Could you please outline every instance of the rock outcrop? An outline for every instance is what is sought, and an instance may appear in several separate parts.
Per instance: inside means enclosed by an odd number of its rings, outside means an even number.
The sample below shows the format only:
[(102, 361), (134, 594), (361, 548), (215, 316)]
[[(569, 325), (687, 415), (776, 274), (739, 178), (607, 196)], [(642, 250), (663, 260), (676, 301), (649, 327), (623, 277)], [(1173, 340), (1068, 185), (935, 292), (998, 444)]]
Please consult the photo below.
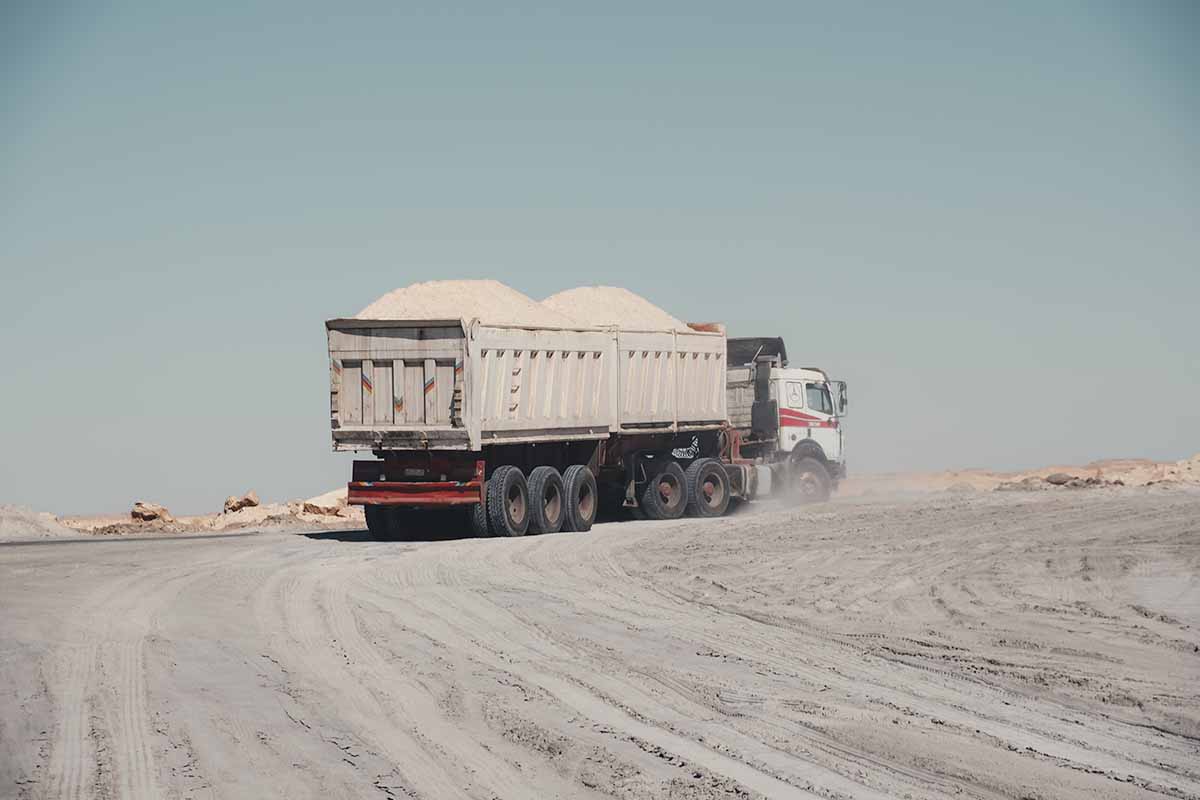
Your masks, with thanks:
[(260, 500), (255, 492), (252, 490), (241, 496), (229, 496), (225, 501), (223, 509), (224, 513), (233, 513), (246, 508), (256, 507), (260, 505)]
[(164, 506), (154, 503), (142, 501), (136, 501), (131, 511), (131, 517), (134, 521), (141, 522), (150, 522), (157, 521), (165, 523), (169, 523), (174, 522), (174, 518)]
[(303, 513), (324, 516), (333, 516), (344, 515), (347, 504), (347, 489), (343, 487), (309, 499), (304, 501), (302, 508)]

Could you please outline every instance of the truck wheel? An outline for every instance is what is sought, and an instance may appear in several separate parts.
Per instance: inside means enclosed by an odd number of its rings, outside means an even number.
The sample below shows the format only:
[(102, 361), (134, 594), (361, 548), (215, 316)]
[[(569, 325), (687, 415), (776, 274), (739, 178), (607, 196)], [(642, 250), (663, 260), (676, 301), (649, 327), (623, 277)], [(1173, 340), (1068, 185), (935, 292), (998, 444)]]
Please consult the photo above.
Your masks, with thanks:
[(530, 512), (529, 531), (536, 534), (556, 533), (561, 530), (565, 517), (564, 484), (562, 477), (553, 466), (538, 466), (531, 471), (528, 482)]
[(801, 504), (824, 502), (829, 500), (832, 488), (832, 480), (827, 469), (821, 462), (811, 457), (803, 457), (791, 463), (790, 476), (791, 486), (794, 497)]
[(470, 515), (470, 523), (473, 535), (477, 537), (490, 537), (492, 533), (489, 526), (486, 507), (484, 503), (476, 503), (471, 506)]
[(429, 514), (409, 507), (391, 507), (387, 515), (390, 541), (406, 541), (414, 538), (416, 526), (422, 515)]
[(386, 507), (374, 505), (365, 505), (364, 511), (367, 528), (371, 538), (380, 541), (387, 540), (390, 536), (389, 516)]
[(688, 493), (684, 473), (678, 462), (668, 461), (660, 471), (649, 479), (641, 495), (641, 508), (651, 520), (666, 520), (679, 518), (685, 511)]
[(487, 515), (490, 526), (495, 535), (504, 536), (523, 536), (527, 532), (530, 520), (528, 487), (524, 476), (520, 469), (511, 465), (505, 465), (496, 469), (488, 481)]
[(568, 467), (563, 476), (564, 513), (562, 531), (585, 532), (590, 530), (595, 520), (598, 508), (598, 495), (595, 477), (587, 465), (578, 464)]
[(728, 476), (723, 465), (717, 459), (703, 458), (694, 460), (685, 472), (685, 483), (687, 490), (687, 504), (686, 509), (689, 516), (698, 517), (718, 517), (725, 514), (729, 506), (731, 496)]
[(391, 541), (404, 540), (412, 530), (413, 513), (412, 509), (387, 506), (368, 505), (364, 507), (367, 525), (371, 538), (377, 541)]

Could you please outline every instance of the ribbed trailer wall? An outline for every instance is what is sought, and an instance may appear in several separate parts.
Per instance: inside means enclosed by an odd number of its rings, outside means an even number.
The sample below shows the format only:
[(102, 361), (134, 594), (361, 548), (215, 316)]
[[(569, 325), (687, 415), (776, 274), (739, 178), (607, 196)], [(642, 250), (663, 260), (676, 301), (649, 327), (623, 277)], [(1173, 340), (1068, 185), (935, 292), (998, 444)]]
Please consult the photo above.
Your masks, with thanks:
[(717, 423), (725, 419), (725, 351), (724, 336), (717, 334), (657, 332), (622, 332), (617, 332), (618, 360), (620, 365), (619, 396), (620, 428), (631, 429), (670, 426), (688, 427)]
[(613, 420), (613, 335), (607, 332), (521, 329), (478, 325), (472, 329), (468, 349), (468, 378), (478, 415), (477, 422), (480, 442), (561, 440), (607, 437)]
[(726, 419), (724, 333), (643, 332), (517, 328), (450, 321), (412, 321), (334, 320), (327, 323), (331, 372), (331, 414), (335, 449), (481, 449), (485, 444), (603, 439), (615, 432), (716, 428)]
[(726, 351), (724, 335), (677, 333), (675, 337), (679, 366), (677, 404), (677, 420), (681, 428), (723, 422), (726, 418), (727, 403), (725, 387), (726, 373)]

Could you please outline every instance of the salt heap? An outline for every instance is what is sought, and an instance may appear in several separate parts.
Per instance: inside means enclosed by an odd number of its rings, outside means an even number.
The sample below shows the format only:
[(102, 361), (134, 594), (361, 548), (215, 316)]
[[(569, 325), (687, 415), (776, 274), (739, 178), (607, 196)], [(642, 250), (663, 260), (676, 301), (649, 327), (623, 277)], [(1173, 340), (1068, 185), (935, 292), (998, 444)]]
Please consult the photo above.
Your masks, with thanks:
[(583, 324), (495, 280), (439, 280), (417, 283), (397, 289), (382, 296), (357, 314), (357, 319), (390, 320), (466, 320), (477, 319), (487, 324), (539, 327), (576, 328)]
[(586, 325), (596, 327), (615, 327), (620, 329), (636, 331), (665, 330), (692, 331), (686, 323), (674, 317), (642, 297), (624, 288), (607, 286), (577, 287), (558, 293), (543, 300), (541, 304), (546, 309), (573, 318)]

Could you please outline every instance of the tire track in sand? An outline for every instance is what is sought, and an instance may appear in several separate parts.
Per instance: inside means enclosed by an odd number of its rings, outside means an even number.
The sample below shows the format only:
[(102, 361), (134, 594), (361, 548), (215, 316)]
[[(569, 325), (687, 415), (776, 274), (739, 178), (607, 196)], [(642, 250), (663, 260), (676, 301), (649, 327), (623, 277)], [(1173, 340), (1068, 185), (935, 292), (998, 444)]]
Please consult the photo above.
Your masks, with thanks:
[[(394, 608), (401, 603), (406, 626), (492, 670), (505, 673), (547, 693), (566, 708), (627, 739), (643, 742), (652, 750), (674, 755), (713, 773), (721, 775), (767, 797), (794, 798), (820, 796), (820, 792), (801, 787), (836, 787), (836, 791), (852, 792), (855, 797), (883, 799), (888, 796), (818, 766), (790, 759), (784, 774), (791, 774), (799, 786), (734, 756), (716, 750), (653, 721), (652, 717), (639, 713), (636, 717), (605, 693), (596, 690), (570, 667), (573, 659), (544, 657), (562, 646), (536, 629), (528, 627), (501, 609), (480, 599), (476, 593), (437, 590), (416, 596), (396, 594), (392, 587), (367, 588), (382, 606)], [(413, 566), (424, 574), (438, 571), (427, 566)], [(587, 673), (586, 661), (578, 667)]]

